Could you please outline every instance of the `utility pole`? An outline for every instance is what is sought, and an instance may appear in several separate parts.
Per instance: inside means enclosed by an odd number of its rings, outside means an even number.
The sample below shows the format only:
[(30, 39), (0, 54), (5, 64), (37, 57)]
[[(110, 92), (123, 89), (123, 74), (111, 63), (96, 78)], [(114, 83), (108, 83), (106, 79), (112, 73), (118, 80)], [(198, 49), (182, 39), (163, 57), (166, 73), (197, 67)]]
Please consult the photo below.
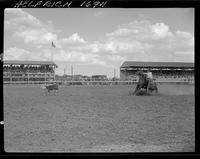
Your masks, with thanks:
[[(51, 44), (53, 48), (56, 48), (56, 46), (52, 40), (51, 43)], [(51, 61), (53, 61), (53, 49), (51, 52)]]
[(116, 76), (116, 71), (114, 67), (114, 79)]

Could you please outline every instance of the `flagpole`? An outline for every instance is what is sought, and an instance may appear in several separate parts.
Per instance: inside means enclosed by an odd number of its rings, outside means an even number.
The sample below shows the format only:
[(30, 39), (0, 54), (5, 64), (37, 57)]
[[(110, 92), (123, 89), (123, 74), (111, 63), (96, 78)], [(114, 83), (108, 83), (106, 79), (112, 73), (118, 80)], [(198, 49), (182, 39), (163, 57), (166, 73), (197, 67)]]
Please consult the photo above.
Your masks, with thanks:
[[(53, 63), (53, 49), (51, 52), (51, 60)], [(56, 48), (55, 43), (54, 45), (53, 40), (51, 44), (52, 46), (52, 47)], [(54, 73), (54, 82), (55, 80), (55, 67), (53, 67), (54, 71), (53, 69)]]
[[(53, 51), (51, 51), (51, 61), (53, 61)], [(55, 47), (55, 46), (52, 40), (52, 47), (56, 48)]]
[(53, 63), (53, 52), (51, 52), (51, 60)]

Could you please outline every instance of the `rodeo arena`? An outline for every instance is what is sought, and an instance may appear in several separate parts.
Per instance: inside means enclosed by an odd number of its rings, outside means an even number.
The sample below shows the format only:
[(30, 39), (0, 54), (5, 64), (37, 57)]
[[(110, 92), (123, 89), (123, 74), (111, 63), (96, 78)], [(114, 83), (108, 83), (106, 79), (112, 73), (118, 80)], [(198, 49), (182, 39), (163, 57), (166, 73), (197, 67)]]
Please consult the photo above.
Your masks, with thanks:
[(195, 148), (194, 93), (194, 63), (178, 62), (155, 62), (133, 61), (124, 61), (118, 70), (120, 71), (120, 77), (109, 78), (105, 75), (98, 74), (90, 76), (80, 75), (74, 75), (73, 72), (69, 75), (56, 75), (55, 71), (59, 67), (52, 61), (5, 61), (3, 65), (4, 99), (4, 129), (5, 133), (4, 146), (6, 152), (134, 152), (194, 152)]

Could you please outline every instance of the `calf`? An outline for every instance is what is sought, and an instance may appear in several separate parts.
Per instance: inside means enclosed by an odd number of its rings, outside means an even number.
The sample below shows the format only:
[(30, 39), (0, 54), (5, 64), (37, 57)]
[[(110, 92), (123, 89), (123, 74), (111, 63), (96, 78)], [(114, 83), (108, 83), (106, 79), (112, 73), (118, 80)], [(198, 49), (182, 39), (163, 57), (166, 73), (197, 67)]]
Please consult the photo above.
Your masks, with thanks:
[(45, 89), (45, 95), (48, 93), (46, 92), (51, 93), (49, 92), (54, 91), (54, 96), (56, 91), (57, 92), (59, 88), (58, 89), (58, 84), (51, 84), (49, 85), (44, 86), (41, 88)]

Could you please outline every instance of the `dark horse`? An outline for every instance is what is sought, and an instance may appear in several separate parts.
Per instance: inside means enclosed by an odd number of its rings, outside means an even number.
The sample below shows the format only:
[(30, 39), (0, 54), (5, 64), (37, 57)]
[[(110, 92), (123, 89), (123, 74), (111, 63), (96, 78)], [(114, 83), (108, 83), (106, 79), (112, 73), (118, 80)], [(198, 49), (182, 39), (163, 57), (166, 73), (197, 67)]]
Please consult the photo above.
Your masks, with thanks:
[(157, 93), (158, 91), (158, 90), (157, 86), (155, 82), (148, 79), (145, 74), (141, 71), (137, 71), (139, 72), (135, 72), (137, 73), (135, 74), (139, 76), (139, 80), (136, 87), (134, 92), (133, 95), (137, 95), (142, 92), (140, 91), (143, 89), (145, 92), (143, 92), (143, 93), (147, 94), (153, 92), (155, 90)]

